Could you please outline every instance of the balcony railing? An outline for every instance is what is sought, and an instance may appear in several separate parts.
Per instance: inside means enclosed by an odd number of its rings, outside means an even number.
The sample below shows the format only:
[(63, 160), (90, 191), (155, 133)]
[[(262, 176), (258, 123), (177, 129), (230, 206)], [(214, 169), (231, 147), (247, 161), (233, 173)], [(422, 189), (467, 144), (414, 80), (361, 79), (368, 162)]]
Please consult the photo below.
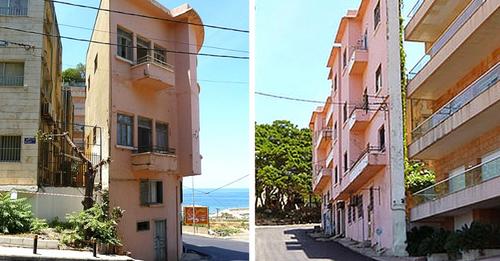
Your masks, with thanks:
[(0, 86), (23, 86), (24, 84), (24, 76), (0, 76)]
[(366, 148), (362, 151), (361, 151), (359, 156), (353, 163), (349, 169), (353, 169), (366, 155), (371, 153), (374, 152), (383, 152), (385, 149), (385, 145), (381, 146), (376, 146), (368, 144), (367, 144)]
[(412, 18), (418, 11), (422, 5), (424, 1), (425, 0), (418, 0), (413, 7), (410, 12), (409, 12), (407, 16), (408, 18)]
[(461, 173), (448, 178), (413, 194), (414, 203), (417, 205), (438, 199), (459, 191), (478, 185), (489, 180), (500, 176), (500, 157), (491, 160), (477, 165)]
[(466, 105), (479, 95), (493, 86), (499, 81), (500, 71), (500, 63), (499, 63), (485, 74), (474, 82), (468, 87), (449, 102), (415, 128), (412, 132), (412, 138), (417, 139), (423, 136), (435, 127), (465, 106)]
[(174, 66), (170, 64), (167, 63), (167, 62), (152, 56), (146, 55), (148, 56), (139, 57), (137, 60), (136, 64), (140, 64), (152, 62), (171, 70), (175, 69), (174, 68)]
[(174, 148), (170, 148), (161, 146), (142, 146), (135, 148), (132, 152), (133, 154), (146, 153), (155, 153), (169, 155), (175, 155), (176, 151)]
[(417, 64), (412, 68), (408, 74), (408, 80), (411, 80), (426, 66), (433, 56), (437, 54), (443, 47), (458, 31), (476, 12), (487, 0), (473, 0), (467, 7), (454, 21), (446, 30), (441, 36), (433, 45), (429, 50), (429, 52), (423, 56)]
[(27, 7), (23, 8), (9, 7), (0, 7), (0, 16), (27, 16), (28, 12), (28, 8)]

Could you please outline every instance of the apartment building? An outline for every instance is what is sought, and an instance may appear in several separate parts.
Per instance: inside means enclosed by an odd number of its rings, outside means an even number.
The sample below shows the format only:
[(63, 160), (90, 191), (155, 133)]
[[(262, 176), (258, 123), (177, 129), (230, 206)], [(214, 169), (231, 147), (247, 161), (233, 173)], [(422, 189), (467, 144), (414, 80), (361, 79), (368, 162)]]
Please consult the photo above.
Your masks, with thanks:
[(72, 82), (68, 83), (64, 82), (63, 85), (63, 90), (67, 92), (69, 96), (70, 95), (74, 110), (73, 111), (73, 123), (72, 138), (73, 142), (83, 150), (84, 149), (85, 111), (86, 87), (85, 82)]
[[(99, 180), (103, 189), (109, 190), (110, 206), (120, 206), (126, 213), (119, 223), (118, 230), (123, 243), (123, 250), (131, 252), (133, 257), (145, 260), (179, 260), (182, 250), (181, 228), (182, 178), (201, 174), (201, 158), (199, 150), (199, 86), (197, 82), (197, 53), (201, 49), (204, 38), (203, 26), (192, 25), (202, 23), (198, 14), (186, 4), (170, 10), (153, 0), (142, 1), (122, 0), (103, 0), (100, 4), (101, 8), (165, 18), (165, 20), (153, 19), (99, 11), (96, 18), (92, 40), (109, 44), (91, 43), (87, 52), (85, 121), (86, 125), (102, 127), (102, 136), (94, 132), (86, 133), (85, 139), (95, 139), (97, 144), (102, 144), (103, 158), (111, 157), (112, 162), (102, 168)], [(95, 151), (94, 146), (89, 146), (86, 150)]]
[[(71, 155), (71, 147), (62, 139), (57, 139), (47, 142), (37, 138), (37, 133), (61, 133), (72, 128), (72, 100), (63, 94), (61, 74), (62, 45), (58, 38), (6, 29), (1, 29), (0, 34), (0, 190), (5, 191), (17, 190), (20, 196), (29, 197), (35, 213), (38, 217), (49, 219), (56, 217), (64, 218), (66, 213), (81, 209), (80, 199), (75, 197), (58, 197), (42, 195), (39, 193), (44, 192), (79, 195), (76, 174), (70, 170), (71, 160), (63, 155)], [(6, 27), (53, 35), (59, 35), (57, 20), (53, 4), (49, 2), (21, 0), (0, 0), (0, 24)]]
[(315, 130), (314, 141), (314, 167), (313, 190), (322, 195), (323, 201), (322, 208), (324, 224), (331, 223), (331, 231), (326, 230), (336, 235), (344, 236), (394, 255), (405, 255), (405, 241), (406, 237), (403, 146), (402, 109), (400, 82), (399, 29), (398, 21), (399, 9), (397, 1), (371, 0), (362, 0), (358, 10), (350, 11), (341, 20), (329, 58), (327, 66), (330, 70), (328, 78), (331, 82), (331, 93), (324, 106), (315, 111), (311, 119), (311, 129)]
[(500, 85), (499, 81), (500, 71), (500, 36), (498, 32), (500, 25), (500, 1), (474, 0), (430, 0), (418, 2), (411, 12), (411, 17), (405, 29), (406, 40), (425, 43), (425, 55), (409, 73), (407, 96), (409, 102), (408, 115), (408, 153), (411, 160), (424, 160), (436, 173), (436, 184), (412, 195), (413, 201), (409, 219), (414, 225), (425, 224), (440, 226), (450, 230), (459, 229), (464, 225), (476, 221), (484, 223), (499, 223), (500, 207), (500, 119)]

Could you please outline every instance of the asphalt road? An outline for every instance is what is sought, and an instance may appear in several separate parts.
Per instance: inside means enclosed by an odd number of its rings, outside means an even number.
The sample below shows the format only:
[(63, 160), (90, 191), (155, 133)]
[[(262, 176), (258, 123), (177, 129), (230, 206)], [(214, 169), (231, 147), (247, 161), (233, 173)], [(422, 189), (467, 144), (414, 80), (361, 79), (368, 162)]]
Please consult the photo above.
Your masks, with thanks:
[(244, 261), (249, 260), (249, 246), (248, 242), (236, 241), (235, 240), (210, 238), (192, 235), (183, 234), (183, 239), (184, 245), (187, 249), (191, 249), (196, 251), (210, 256), (212, 261), (237, 261), (241, 260)]
[(261, 261), (294, 261), (315, 260), (354, 261), (374, 261), (374, 260), (359, 254), (335, 242), (318, 242), (309, 237), (306, 233), (312, 231), (312, 227), (284, 226), (286, 227), (256, 227), (256, 260)]

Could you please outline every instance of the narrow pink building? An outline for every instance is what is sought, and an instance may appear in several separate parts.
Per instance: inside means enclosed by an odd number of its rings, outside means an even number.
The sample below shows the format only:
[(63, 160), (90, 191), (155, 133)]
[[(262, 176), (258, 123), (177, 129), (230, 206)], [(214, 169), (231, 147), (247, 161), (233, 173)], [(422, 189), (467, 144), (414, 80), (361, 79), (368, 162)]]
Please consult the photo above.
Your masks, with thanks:
[[(86, 133), (86, 139), (95, 141), (94, 144), (102, 144), (103, 158), (111, 157), (112, 162), (103, 168), (95, 183), (108, 190), (111, 207), (119, 206), (126, 211), (118, 227), (124, 251), (129, 251), (134, 258), (145, 260), (179, 260), (182, 252), (181, 225), (182, 181), (183, 177), (201, 174), (201, 158), (199, 150), (199, 86), (197, 82), (197, 53), (201, 49), (204, 38), (204, 31), (201, 20), (198, 14), (186, 4), (169, 11), (155, 0), (134, 1), (130, 0), (101, 0), (100, 8), (158, 17), (166, 19), (150, 19), (104, 11), (98, 11), (90, 46), (87, 53), (86, 70), (87, 97), (85, 111), (87, 125), (94, 125), (102, 128), (102, 137), (98, 132)], [(91, 146), (85, 149), (89, 151), (97, 149)]]
[(347, 237), (391, 254), (401, 256), (406, 254), (405, 247), (406, 233), (403, 147), (402, 108), (400, 77), (399, 31), (399, 10), (398, 1), (380, 0), (362, 0), (358, 11), (350, 11), (342, 18), (328, 62), (329, 78), (332, 82), (331, 93), (324, 106), (317, 109), (313, 114), (310, 127), (314, 132), (314, 169), (313, 190), (322, 196), (322, 222), (326, 232)]

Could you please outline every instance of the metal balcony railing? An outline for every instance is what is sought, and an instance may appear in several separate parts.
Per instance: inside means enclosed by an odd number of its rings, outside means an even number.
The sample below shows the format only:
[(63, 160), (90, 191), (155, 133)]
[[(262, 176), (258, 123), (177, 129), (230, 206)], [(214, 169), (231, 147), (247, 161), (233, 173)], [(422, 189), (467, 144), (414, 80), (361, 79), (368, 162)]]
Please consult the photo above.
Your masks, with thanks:
[(360, 153), (358, 157), (353, 163), (349, 169), (353, 169), (365, 156), (373, 152), (381, 153), (382, 152), (385, 150), (385, 144), (381, 146), (376, 146), (368, 144), (367, 144), (366, 148), (362, 151)]
[(491, 69), (454, 98), (449, 102), (416, 127), (412, 132), (412, 138), (417, 139), (423, 136), (442, 122), (452, 116), (456, 112), (462, 108), (482, 93), (492, 87), (499, 81), (500, 75), (500, 62)]
[(163, 146), (139, 146), (133, 150), (133, 154), (146, 153), (155, 153), (169, 155), (175, 155), (176, 151), (174, 148), (170, 148)]
[(136, 64), (140, 64), (152, 62), (158, 64), (171, 70), (175, 69), (174, 68), (174, 66), (170, 64), (167, 63), (167, 62), (152, 56), (148, 55), (147, 56), (139, 57), (138, 58)]
[(0, 86), (23, 86), (24, 84), (24, 76), (0, 76)]
[(28, 9), (27, 7), (23, 8), (11, 7), (0, 7), (0, 16), (27, 16), (28, 14)]
[(500, 176), (500, 156), (493, 159), (475, 166), (463, 172), (448, 178), (413, 194), (413, 200), (416, 205), (422, 204), (431, 201), (442, 198), (451, 194), (480, 184), (489, 180)]
[(443, 47), (458, 31), (476, 12), (487, 0), (473, 0), (466, 8), (454, 21), (445, 31), (429, 50), (429, 52), (422, 57), (416, 65), (412, 68), (408, 74), (408, 80), (411, 80), (426, 66), (433, 56), (437, 54)]

